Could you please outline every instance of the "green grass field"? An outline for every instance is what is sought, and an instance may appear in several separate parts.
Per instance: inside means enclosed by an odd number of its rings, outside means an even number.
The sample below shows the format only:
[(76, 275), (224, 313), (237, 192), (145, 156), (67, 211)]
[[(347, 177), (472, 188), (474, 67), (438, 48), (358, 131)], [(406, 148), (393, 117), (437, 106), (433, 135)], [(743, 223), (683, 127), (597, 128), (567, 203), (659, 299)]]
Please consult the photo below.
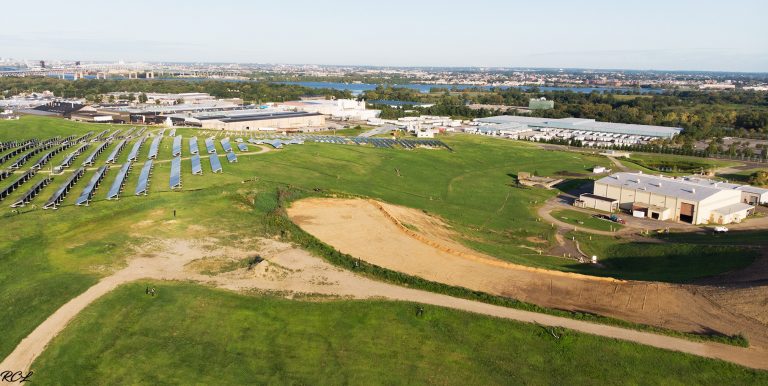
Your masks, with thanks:
[(624, 227), (621, 224), (609, 221), (594, 218), (591, 214), (578, 211), (565, 209), (565, 210), (554, 211), (550, 214), (556, 219), (574, 225), (574, 227), (578, 228), (582, 227), (602, 231), (615, 231)]
[[(306, 196), (339, 192), (370, 197), (422, 210), (442, 218), (467, 238), (463, 242), (476, 249), (521, 264), (568, 271), (591, 272), (589, 266), (575, 266), (568, 260), (536, 254), (526, 247), (543, 247), (529, 238), (535, 237), (552, 244), (553, 230), (547, 224), (536, 221), (535, 207), (555, 195), (555, 191), (515, 187), (512, 176), (523, 170), (551, 176), (565, 169), (587, 177), (590, 166), (611, 164), (605, 157), (539, 149), (531, 144), (497, 140), (475, 136), (453, 136), (445, 139), (456, 152), (423, 149), (412, 151), (310, 143), (252, 156), (240, 155), (238, 164), (230, 164), (222, 157), (224, 173), (213, 175), (206, 159), (202, 160), (205, 176), (192, 176), (188, 159), (182, 165), (183, 192), (171, 192), (169, 187), (171, 138), (162, 141), (148, 196), (133, 196), (140, 165), (136, 165), (127, 178), (126, 193), (119, 201), (104, 200), (119, 165), (113, 165), (89, 207), (76, 207), (73, 203), (95, 171), (90, 169), (56, 211), (39, 209), (71, 171), (54, 178), (54, 182), (18, 214), (6, 205), (22, 195), (31, 181), (0, 203), (0, 216), (4, 229), (0, 243), (0, 303), (5, 311), (0, 316), (4, 339), (0, 343), (0, 357), (6, 356), (18, 342), (55, 310), (119, 266), (133, 253), (133, 247), (153, 238), (218, 238), (224, 242), (279, 233), (264, 217), (277, 207), (276, 188), (289, 185)], [(671, 256), (668, 273), (652, 265), (656, 260), (606, 249), (605, 259), (613, 257), (617, 263), (609, 275), (681, 280), (692, 278), (688, 267), (675, 261), (700, 257), (694, 247), (683, 249), (692, 256)], [(19, 121), (0, 121), (0, 137), (4, 140), (100, 131), (106, 126), (83, 125), (52, 118), (25, 117)], [(197, 135), (203, 150), (203, 137), (211, 133), (181, 128), (176, 133), (184, 136), (183, 153), (188, 156), (187, 137)], [(735, 259), (718, 269), (728, 270), (748, 262)], [(103, 165), (114, 145), (97, 158), (97, 165)], [(134, 141), (130, 142), (117, 161), (124, 162)], [(57, 155), (48, 165), (58, 165), (68, 152)], [(142, 146), (140, 164), (147, 156), (149, 142)], [(736, 253), (741, 250), (725, 246), (723, 252)], [(74, 163), (77, 168), (93, 146)], [(0, 187), (6, 187), (10, 180), (0, 181)], [(33, 181), (43, 178), (42, 172)]]
[(749, 370), (721, 362), (558, 329), (552, 329), (434, 307), (426, 307), (423, 316), (416, 316), (416, 306), (408, 303), (373, 301), (340, 301), (320, 302), (292, 301), (269, 297), (250, 297), (188, 284), (156, 284), (158, 297), (144, 295), (144, 282), (123, 286), (88, 308), (67, 327), (35, 363), (33, 381), (39, 384), (103, 385), (108, 384), (432, 384), (454, 385), (507, 384), (589, 384), (755, 384), (768, 382), (768, 373)]

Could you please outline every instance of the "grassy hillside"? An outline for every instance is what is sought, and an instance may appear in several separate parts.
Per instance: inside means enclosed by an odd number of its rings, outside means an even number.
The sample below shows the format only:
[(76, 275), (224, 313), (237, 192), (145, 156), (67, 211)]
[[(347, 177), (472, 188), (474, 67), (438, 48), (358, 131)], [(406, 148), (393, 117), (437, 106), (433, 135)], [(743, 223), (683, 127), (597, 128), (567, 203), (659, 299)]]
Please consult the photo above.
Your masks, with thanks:
[[(238, 164), (230, 164), (222, 157), (224, 174), (211, 174), (207, 158), (202, 160), (205, 176), (192, 176), (190, 161), (184, 160), (182, 167), (183, 192), (171, 192), (169, 187), (171, 138), (164, 138), (151, 182), (149, 196), (133, 196), (140, 168), (148, 152), (149, 142), (141, 150), (141, 160), (129, 175), (124, 196), (118, 201), (106, 201), (105, 195), (114, 180), (118, 166), (112, 167), (89, 207), (75, 207), (74, 202), (96, 170), (89, 170), (57, 211), (39, 209), (69, 174), (58, 176), (30, 205), (17, 212), (6, 206), (22, 195), (32, 182), (27, 183), (0, 204), (0, 218), (4, 231), (0, 237), (0, 305), (13, 312), (0, 313), (4, 339), (0, 341), (0, 357), (6, 356), (20, 340), (65, 302), (83, 291), (131, 255), (133, 246), (140, 245), (150, 238), (200, 238), (209, 236), (231, 241), (246, 237), (273, 235), (280, 232), (265, 221), (265, 216), (276, 208), (276, 188), (290, 185), (304, 196), (338, 192), (361, 195), (420, 209), (442, 217), (466, 238), (464, 242), (476, 249), (518, 263), (555, 269), (590, 273), (593, 267), (554, 257), (540, 256), (526, 247), (547, 246), (530, 240), (535, 238), (552, 242), (553, 230), (546, 224), (536, 220), (535, 207), (554, 195), (554, 191), (514, 187), (512, 176), (521, 171), (537, 172), (543, 176), (567, 173), (586, 176), (592, 165), (608, 165), (609, 161), (602, 157), (539, 149), (529, 144), (470, 136), (448, 138), (455, 152), (422, 149), (413, 151), (309, 143), (257, 155), (240, 155)], [(24, 117), (21, 121), (0, 121), (0, 138), (25, 138), (67, 134), (70, 128), (79, 133), (94, 129), (92, 125), (81, 125), (53, 118)], [(644, 255), (621, 254), (615, 257), (636, 263), (629, 271), (618, 269), (600, 273), (623, 277), (643, 273)], [(689, 279), (701, 273), (673, 264), (675, 279)], [(187, 137), (198, 133), (202, 150), (202, 132), (181, 128), (178, 133), (184, 135), (184, 157), (188, 156)], [(717, 269), (730, 270), (748, 263), (744, 260), (728, 260)], [(702, 265), (722, 260), (710, 254), (699, 258)], [(96, 161), (101, 166), (115, 145), (113, 143)], [(50, 165), (58, 165), (68, 152), (55, 156)], [(117, 160), (125, 163), (132, 141)], [(75, 162), (76, 168), (93, 147)], [(668, 251), (676, 250), (677, 245), (667, 245)], [(6, 187), (10, 180), (3, 180), (0, 187)], [(43, 178), (42, 172), (33, 181)]]
[(158, 297), (144, 295), (144, 282), (121, 287), (85, 310), (51, 345), (34, 364), (36, 383), (93, 385), (116, 384), (432, 384), (457, 385), (508, 384), (590, 384), (753, 384), (768, 382), (768, 373), (749, 370), (721, 362), (558, 329), (552, 329), (428, 306), (422, 316), (416, 316), (416, 306), (408, 303), (369, 301), (304, 302), (265, 297), (249, 297), (187, 284), (164, 284), (158, 286)]

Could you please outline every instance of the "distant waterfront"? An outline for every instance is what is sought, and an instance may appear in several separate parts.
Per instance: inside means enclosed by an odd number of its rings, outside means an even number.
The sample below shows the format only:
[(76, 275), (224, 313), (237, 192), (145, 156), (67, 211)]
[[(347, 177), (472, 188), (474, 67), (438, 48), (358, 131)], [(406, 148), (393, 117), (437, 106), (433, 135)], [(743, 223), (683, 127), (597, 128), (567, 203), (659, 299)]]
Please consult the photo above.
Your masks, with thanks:
[[(312, 88), (329, 88), (338, 90), (349, 91), (354, 95), (358, 95), (365, 91), (374, 90), (378, 84), (358, 83), (318, 82), (305, 81), (307, 82), (276, 82), (276, 83), (296, 85)], [(604, 92), (624, 92), (651, 93), (658, 94), (666, 91), (662, 89), (650, 88), (627, 88), (605, 87), (555, 87), (541, 86), (537, 88), (542, 91), (571, 91), (579, 93)], [(438, 88), (457, 89), (462, 90), (470, 88), (481, 88), (487, 90), (491, 89), (493, 86), (454, 85), (446, 84), (395, 84), (391, 86), (415, 89), (422, 93), (427, 93), (433, 88)], [(530, 86), (495, 86), (504, 89), (512, 87), (518, 88), (522, 90), (527, 90), (533, 88)]]

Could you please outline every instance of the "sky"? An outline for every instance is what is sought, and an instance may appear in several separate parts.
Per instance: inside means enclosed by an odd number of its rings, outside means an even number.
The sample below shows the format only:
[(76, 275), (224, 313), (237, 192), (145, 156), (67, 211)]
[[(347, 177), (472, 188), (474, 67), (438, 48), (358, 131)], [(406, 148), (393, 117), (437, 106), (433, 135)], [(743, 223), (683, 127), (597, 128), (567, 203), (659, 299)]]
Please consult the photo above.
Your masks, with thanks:
[(693, 1), (681, 0), (608, 1), (604, 0), (563, 1), (446, 0), (324, 1), (167, 0), (95, 1), (88, 0), (52, 1), (47, 0), (14, 1), (1, 5), (0, 58), (37, 60), (215, 62), (464, 67), (525, 67), (768, 72), (768, 0)]

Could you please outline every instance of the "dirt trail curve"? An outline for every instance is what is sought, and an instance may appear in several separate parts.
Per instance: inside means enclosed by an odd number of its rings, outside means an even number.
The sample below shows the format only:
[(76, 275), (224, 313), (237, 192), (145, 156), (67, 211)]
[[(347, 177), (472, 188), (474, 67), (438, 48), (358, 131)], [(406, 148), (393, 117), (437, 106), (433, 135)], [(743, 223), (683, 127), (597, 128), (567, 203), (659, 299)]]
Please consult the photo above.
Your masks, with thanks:
[(341, 251), (388, 269), (422, 277), (429, 280), (513, 298), (551, 308), (599, 314), (639, 323), (688, 332), (734, 334), (743, 333), (750, 339), (751, 347), (744, 351), (768, 361), (768, 328), (758, 320), (724, 308), (702, 293), (709, 287), (650, 282), (625, 281), (544, 270), (516, 265), (470, 250), (452, 239), (457, 237), (440, 220), (426, 215), (417, 210), (363, 200), (325, 199), (307, 199), (295, 203), (289, 210), (289, 216), (305, 230)]
[[(212, 243), (198, 244), (180, 240), (168, 240), (151, 256), (132, 259), (127, 267), (102, 280), (82, 294), (65, 304), (27, 336), (1, 364), (0, 368), (26, 371), (56, 335), (89, 304), (108, 293), (121, 284), (146, 278), (161, 280), (192, 280), (236, 291), (253, 289), (324, 294), (355, 298), (380, 298), (415, 302), (548, 326), (556, 326), (596, 335), (635, 342), (660, 348), (728, 361), (754, 368), (768, 369), (768, 355), (754, 348), (746, 349), (714, 343), (695, 342), (671, 337), (497, 306), (397, 286), (367, 279), (333, 266), (320, 259), (289, 245), (270, 240), (260, 240), (258, 250), (267, 259), (252, 270), (242, 269), (212, 277), (196, 273), (192, 267), (201, 262), (216, 261), (217, 257), (208, 255)], [(219, 251), (219, 256), (243, 258), (249, 255), (248, 251), (229, 249)], [(142, 293), (136, 296), (147, 296)]]

